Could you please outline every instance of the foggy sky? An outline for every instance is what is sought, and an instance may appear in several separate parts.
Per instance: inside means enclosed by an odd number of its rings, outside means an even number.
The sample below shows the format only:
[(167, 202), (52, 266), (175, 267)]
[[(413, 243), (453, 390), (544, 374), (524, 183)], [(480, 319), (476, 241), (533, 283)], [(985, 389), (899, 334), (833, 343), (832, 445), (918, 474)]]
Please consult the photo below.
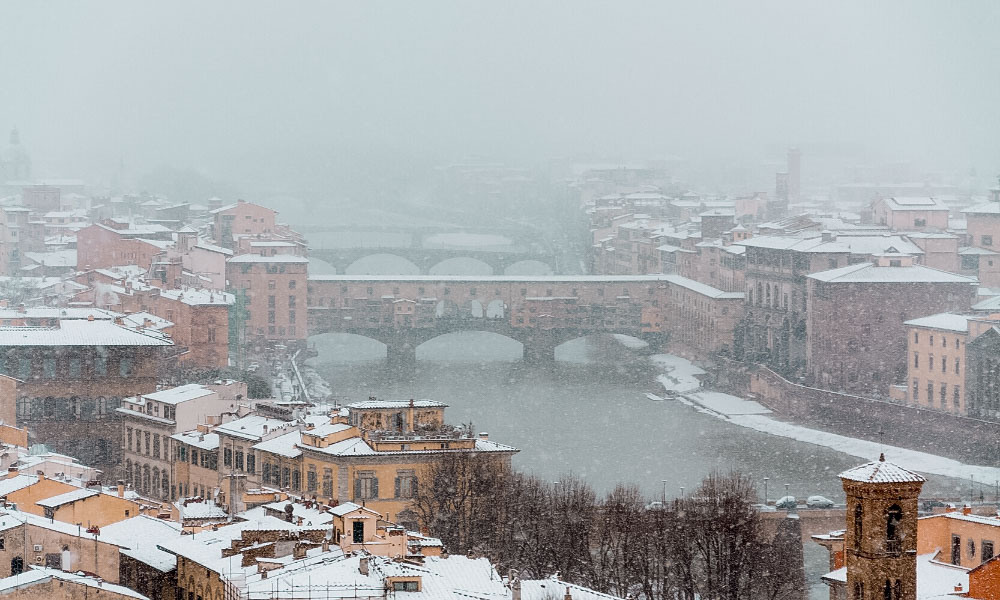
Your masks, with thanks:
[(450, 162), (471, 154), (521, 163), (582, 154), (629, 157), (660, 155), (735, 157), (759, 154), (766, 145), (859, 143), (881, 160), (914, 160), (956, 169), (976, 167), (989, 179), (1000, 170), (1000, 3), (992, 2), (450, 2), (25, 2), (0, 0), (0, 132), (17, 125), (36, 164), (36, 175), (88, 177), (88, 171), (115, 168), (122, 159), (134, 173), (164, 165), (196, 168), (215, 177), (239, 179), (305, 177), (349, 160), (368, 164), (373, 173), (395, 161)]

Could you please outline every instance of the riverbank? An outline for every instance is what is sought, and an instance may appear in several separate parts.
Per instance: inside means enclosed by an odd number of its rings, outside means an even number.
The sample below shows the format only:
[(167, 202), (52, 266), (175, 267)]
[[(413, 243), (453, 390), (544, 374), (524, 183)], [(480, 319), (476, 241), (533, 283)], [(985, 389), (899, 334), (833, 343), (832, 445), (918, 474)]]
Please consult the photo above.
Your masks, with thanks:
[[(719, 392), (702, 390), (698, 378), (704, 371), (685, 359), (670, 355), (651, 355), (650, 361), (663, 371), (656, 377), (668, 396), (677, 394), (677, 401), (703, 414), (749, 429), (775, 436), (787, 438), (827, 448), (865, 460), (872, 460), (882, 453), (898, 464), (922, 473), (975, 481), (992, 487), (1000, 478), (1000, 468), (967, 464), (960, 461), (928, 453), (845, 436), (792, 423), (775, 418), (770, 410), (756, 402)], [(670, 401), (651, 393), (652, 399)]]

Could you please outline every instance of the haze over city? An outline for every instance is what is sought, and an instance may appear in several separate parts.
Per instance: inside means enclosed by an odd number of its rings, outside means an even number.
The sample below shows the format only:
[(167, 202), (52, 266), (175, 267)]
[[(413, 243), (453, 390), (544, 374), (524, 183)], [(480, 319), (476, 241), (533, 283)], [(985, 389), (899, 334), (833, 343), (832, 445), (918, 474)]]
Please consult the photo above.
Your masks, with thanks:
[(215, 180), (300, 186), (336, 198), (347, 185), (353, 194), (380, 177), (475, 156), (523, 165), (560, 157), (617, 157), (625, 160), (663, 155), (752, 165), (790, 144), (860, 161), (914, 161), (919, 172), (989, 172), (999, 161), (1000, 122), (990, 114), (1000, 101), (996, 59), (1000, 54), (1000, 8), (993, 2), (963, 2), (960, 9), (937, 2), (772, 2), (764, 3), (636, 2), (627, 3), (507, 2), (494, 4), (432, 1), (416, 3), (131, 3), (5, 3), (0, 30), (4, 43), (0, 65), (7, 91), (0, 99), (3, 122), (18, 127), (34, 155), (38, 175), (101, 173), (109, 179), (122, 162), (133, 178), (162, 167), (192, 168)]

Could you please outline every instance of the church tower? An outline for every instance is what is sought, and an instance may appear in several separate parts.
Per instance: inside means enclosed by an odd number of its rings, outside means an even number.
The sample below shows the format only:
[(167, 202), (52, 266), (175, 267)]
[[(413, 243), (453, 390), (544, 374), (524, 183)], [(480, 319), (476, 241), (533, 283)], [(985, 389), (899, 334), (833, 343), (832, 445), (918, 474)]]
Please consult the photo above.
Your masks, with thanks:
[(847, 575), (847, 600), (916, 600), (916, 562), (918, 497), (925, 479), (918, 474), (886, 461), (883, 453), (878, 460), (847, 470), (839, 475), (847, 498), (847, 517), (845, 541), (845, 559)]

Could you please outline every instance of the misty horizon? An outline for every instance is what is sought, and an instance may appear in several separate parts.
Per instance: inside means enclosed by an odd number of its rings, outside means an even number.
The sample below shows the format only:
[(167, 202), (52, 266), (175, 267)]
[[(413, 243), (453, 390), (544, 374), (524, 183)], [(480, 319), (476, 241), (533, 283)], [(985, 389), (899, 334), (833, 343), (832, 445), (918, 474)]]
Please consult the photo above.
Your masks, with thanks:
[(123, 2), (99, 4), (4, 4), (1, 30), (6, 41), (0, 64), (8, 93), (0, 95), (0, 131), (17, 127), (34, 163), (35, 177), (110, 178), (121, 168), (134, 180), (163, 168), (193, 169), (209, 179), (237, 184), (319, 189), (344, 183), (359, 189), (384, 177), (406, 177), (437, 165), (476, 159), (530, 166), (556, 158), (633, 161), (670, 156), (756, 168), (780, 159), (786, 146), (804, 147), (807, 177), (810, 152), (835, 156), (849, 163), (911, 163), (918, 172), (975, 173), (990, 185), (1000, 162), (1000, 123), (988, 116), (1000, 100), (1000, 81), (995, 76), (1000, 54), (1000, 7), (988, 2), (843, 4), (773, 2), (765, 5), (654, 3), (606, 4), (450, 3), (278, 6), (256, 3), (137, 5)]

